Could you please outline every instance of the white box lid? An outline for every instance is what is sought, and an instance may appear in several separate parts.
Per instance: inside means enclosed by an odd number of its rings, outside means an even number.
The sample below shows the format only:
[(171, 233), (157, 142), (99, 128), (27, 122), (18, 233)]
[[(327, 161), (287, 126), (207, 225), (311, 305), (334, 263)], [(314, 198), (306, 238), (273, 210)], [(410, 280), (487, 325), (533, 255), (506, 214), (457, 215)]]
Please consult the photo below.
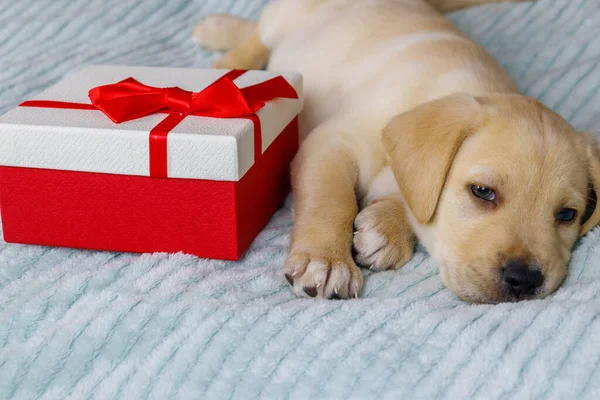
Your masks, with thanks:
[[(160, 113), (118, 124), (114, 123), (102, 111), (32, 107), (17, 107), (0, 117), (0, 165), (129, 175), (149, 176), (149, 133), (167, 114)], [(249, 119), (228, 119), (188, 116), (169, 132), (167, 139), (168, 177), (233, 181), (241, 179), (254, 163), (254, 125)], [(158, 87), (179, 87), (187, 91), (199, 92), (230, 71), (226, 70), (112, 66), (91, 66), (75, 72), (32, 99), (91, 104), (88, 93), (94, 87), (115, 83), (131, 77), (146, 85)], [(261, 123), (263, 153), (279, 134), (300, 112), (303, 104), (301, 75), (293, 73), (280, 73), (269, 71), (247, 71), (233, 81), (238, 87), (244, 88), (280, 75), (297, 91), (298, 99), (278, 98), (269, 102), (256, 113)]]

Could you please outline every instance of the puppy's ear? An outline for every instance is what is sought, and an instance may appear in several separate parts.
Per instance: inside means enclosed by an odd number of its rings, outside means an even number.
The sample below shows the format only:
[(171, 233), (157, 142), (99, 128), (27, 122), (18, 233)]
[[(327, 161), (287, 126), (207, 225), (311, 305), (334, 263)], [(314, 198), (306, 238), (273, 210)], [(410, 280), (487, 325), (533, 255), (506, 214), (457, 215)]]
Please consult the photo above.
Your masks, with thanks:
[(412, 213), (420, 224), (427, 224), (432, 220), (449, 170), (456, 154), (463, 141), (476, 129), (476, 116), (481, 107), (479, 100), (469, 95), (454, 95), (426, 103), (395, 117), (383, 130), (383, 144), (396, 179), (404, 199)]
[(590, 193), (588, 201), (588, 208), (592, 210), (591, 215), (583, 222), (580, 232), (580, 237), (584, 235), (592, 229), (597, 226), (600, 221), (600, 207), (597, 203), (598, 194), (600, 189), (600, 154), (595, 137), (590, 133), (586, 132), (581, 134), (584, 142), (585, 150), (588, 163), (588, 172), (590, 185)]

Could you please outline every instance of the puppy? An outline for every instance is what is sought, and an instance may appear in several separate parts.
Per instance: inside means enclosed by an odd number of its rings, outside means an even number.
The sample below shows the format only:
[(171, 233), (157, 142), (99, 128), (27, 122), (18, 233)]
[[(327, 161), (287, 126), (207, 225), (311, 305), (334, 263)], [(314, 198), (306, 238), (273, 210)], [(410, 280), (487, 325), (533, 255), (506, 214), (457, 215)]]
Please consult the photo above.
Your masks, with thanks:
[[(492, 303), (544, 297), (557, 289), (565, 278), (573, 244), (600, 221), (600, 206), (585, 219), (590, 187), (600, 187), (600, 159), (591, 134), (578, 134), (564, 119), (537, 101), (518, 94), (517, 87), (493, 58), (455, 27), (441, 12), (495, 1), (491, 0), (275, 0), (266, 7), (258, 24), (226, 16), (209, 17), (195, 28), (194, 36), (202, 46), (229, 51), (215, 65), (224, 68), (267, 68), (278, 71), (293, 70), (304, 75), (306, 103), (301, 119), (303, 143), (292, 167), (295, 223), (284, 273), (294, 292), (302, 297), (346, 298), (359, 296), (364, 278), (357, 264), (379, 271), (398, 268), (411, 259), (416, 238), (421, 242), (439, 267), (442, 281), (460, 298), (470, 302)], [(354, 244), (356, 263), (351, 254)]]

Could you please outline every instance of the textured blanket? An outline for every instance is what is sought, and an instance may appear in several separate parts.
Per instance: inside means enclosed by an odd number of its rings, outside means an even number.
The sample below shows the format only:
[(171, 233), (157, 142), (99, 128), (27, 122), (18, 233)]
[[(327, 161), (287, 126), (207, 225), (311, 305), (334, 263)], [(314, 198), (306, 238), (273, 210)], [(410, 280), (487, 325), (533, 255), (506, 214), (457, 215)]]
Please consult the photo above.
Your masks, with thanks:
[[(572, 259), (568, 280), (556, 294), (544, 300), (492, 306), (463, 304), (441, 284), (436, 267), (421, 249), (401, 271), (368, 274), (362, 299), (347, 301), (321, 301), (294, 299), (280, 271), (292, 222), (289, 202), (275, 216), (239, 263), (217, 262), (179, 254), (137, 255), (0, 244), (0, 399), (177, 399), (310, 399), (434, 399), (600, 399), (600, 230), (596, 230), (580, 241)], [(191, 26), (204, 15), (217, 12), (256, 17), (266, 0), (0, 0), (0, 112), (49, 86), (71, 70), (93, 63), (163, 66), (205, 66), (215, 55), (200, 50), (191, 42)], [(453, 20), (499, 59), (527, 94), (535, 96), (568, 118), (578, 129), (600, 133), (600, 5), (597, 0), (539, 0), (534, 3), (488, 6), (451, 15)]]

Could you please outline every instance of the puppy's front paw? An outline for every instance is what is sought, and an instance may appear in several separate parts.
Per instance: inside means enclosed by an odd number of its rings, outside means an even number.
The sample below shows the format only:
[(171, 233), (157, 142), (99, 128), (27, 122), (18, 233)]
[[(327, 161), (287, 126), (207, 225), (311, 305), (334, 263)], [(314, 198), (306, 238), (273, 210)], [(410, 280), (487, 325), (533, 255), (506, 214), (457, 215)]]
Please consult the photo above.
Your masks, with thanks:
[(300, 297), (317, 297), (331, 299), (357, 298), (363, 285), (363, 275), (350, 256), (350, 253), (346, 259), (342, 258), (315, 256), (309, 252), (291, 252), (284, 267), (284, 273), (288, 282), (292, 287), (295, 294)]
[(407, 221), (400, 200), (389, 198), (372, 203), (361, 211), (355, 219), (355, 231), (353, 243), (356, 254), (356, 259), (358, 263), (375, 271), (400, 268), (412, 258), (415, 241), (414, 235)]

